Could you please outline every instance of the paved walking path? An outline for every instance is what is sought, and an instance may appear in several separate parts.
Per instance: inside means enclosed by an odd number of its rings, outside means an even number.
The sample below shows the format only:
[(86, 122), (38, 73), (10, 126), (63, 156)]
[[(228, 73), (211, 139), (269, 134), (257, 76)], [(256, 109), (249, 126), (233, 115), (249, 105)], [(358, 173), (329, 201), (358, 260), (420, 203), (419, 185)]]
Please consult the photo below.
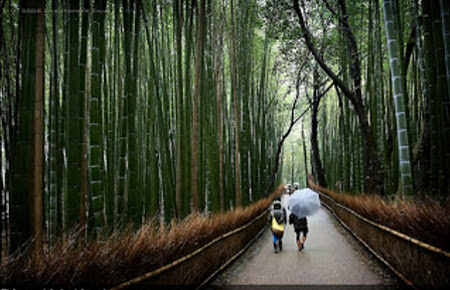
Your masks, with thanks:
[[(355, 285), (391, 285), (396, 284), (396, 280), (372, 257), (350, 236), (326, 209), (321, 208), (317, 213), (308, 218), (309, 231), (304, 251), (298, 252), (295, 240), (295, 233), (291, 225), (287, 226), (283, 240), (283, 251), (275, 254), (273, 248), (271, 230), (267, 229), (259, 240), (252, 245), (247, 252), (212, 283), (213, 287), (228, 285)], [(285, 195), (282, 200), (283, 204), (287, 203), (289, 196)]]

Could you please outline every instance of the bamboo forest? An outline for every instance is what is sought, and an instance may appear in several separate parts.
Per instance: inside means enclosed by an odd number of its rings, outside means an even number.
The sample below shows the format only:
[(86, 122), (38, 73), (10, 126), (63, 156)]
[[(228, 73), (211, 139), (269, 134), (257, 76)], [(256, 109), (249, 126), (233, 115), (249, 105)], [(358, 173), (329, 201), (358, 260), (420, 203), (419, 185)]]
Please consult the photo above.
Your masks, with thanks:
[[(437, 237), (423, 241), (449, 252), (450, 132), (450, 3), (444, 0), (154, 0), (0, 0), (0, 184), (1, 200), (0, 285), (100, 285), (115, 286), (177, 260), (230, 231), (241, 227), (266, 211), (274, 197), (292, 184), (332, 192), (337, 196), (374, 198), (373, 208), (388, 204), (393, 207), (430, 205), (437, 224), (422, 227), (438, 232)], [(410, 234), (394, 228), (421, 241), (422, 234)], [(373, 220), (382, 224), (383, 216)], [(95, 280), (88, 272), (99, 274)]]

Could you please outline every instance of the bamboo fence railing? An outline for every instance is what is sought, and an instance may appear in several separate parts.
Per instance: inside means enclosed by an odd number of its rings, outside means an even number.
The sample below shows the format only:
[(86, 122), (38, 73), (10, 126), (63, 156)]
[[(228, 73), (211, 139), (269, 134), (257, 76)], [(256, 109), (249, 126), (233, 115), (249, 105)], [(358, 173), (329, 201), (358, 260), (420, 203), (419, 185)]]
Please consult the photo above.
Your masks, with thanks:
[(202, 247), (187, 255), (175, 261), (160, 268), (130, 280), (114, 287), (112, 289), (117, 290), (132, 287), (143, 287), (155, 285), (176, 286), (187, 285), (192, 286), (205, 285), (217, 274), (241, 254), (242, 254), (249, 245), (264, 232), (267, 221), (268, 212), (267, 210), (246, 224), (215, 239)]
[(362, 216), (351, 209), (344, 206), (335, 201), (328, 193), (330, 191), (317, 185), (311, 180), (309, 180), (310, 187), (320, 193), (321, 201), (352, 234), (382, 262), (409, 286), (417, 287), (430, 286), (434, 287), (450, 284), (450, 253), (446, 251), (420, 241), (383, 225), (374, 222)]

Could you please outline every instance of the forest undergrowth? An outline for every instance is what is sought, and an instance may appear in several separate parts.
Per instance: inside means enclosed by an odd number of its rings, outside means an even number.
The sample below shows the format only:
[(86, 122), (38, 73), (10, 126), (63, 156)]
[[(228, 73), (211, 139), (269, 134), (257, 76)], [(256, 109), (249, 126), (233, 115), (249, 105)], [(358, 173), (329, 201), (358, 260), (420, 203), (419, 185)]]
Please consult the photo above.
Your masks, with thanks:
[(450, 251), (450, 201), (439, 202), (430, 197), (425, 197), (410, 201), (390, 201), (376, 195), (362, 194), (357, 195), (345, 193), (341, 193), (318, 186), (313, 183), (309, 183), (313, 188), (331, 197), (337, 202), (353, 210), (359, 214), (372, 221), (390, 228), (414, 238), (420, 241), (442, 249), (446, 251)]
[(29, 286), (80, 286), (114, 286), (143, 274), (157, 269), (189, 254), (211, 241), (231, 231), (244, 225), (264, 212), (269, 206), (274, 196), (281, 194), (284, 188), (281, 184), (270, 197), (262, 199), (244, 208), (240, 208), (224, 213), (215, 214), (209, 217), (197, 213), (189, 215), (186, 219), (178, 222), (174, 221), (164, 230), (158, 229), (153, 221), (143, 226), (136, 232), (131, 225), (120, 231), (116, 231), (112, 234), (90, 241), (82, 248), (79, 234), (74, 231), (66, 238), (59, 241), (41, 257), (28, 256), (23, 253), (14, 255), (3, 260), (0, 271), (2, 285)]

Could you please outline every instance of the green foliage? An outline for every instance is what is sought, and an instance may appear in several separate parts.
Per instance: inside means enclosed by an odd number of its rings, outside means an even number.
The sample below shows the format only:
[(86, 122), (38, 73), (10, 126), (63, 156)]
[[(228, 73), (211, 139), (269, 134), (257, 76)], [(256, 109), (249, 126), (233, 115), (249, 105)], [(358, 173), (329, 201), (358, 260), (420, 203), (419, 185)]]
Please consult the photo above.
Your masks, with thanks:
[[(87, 226), (89, 233), (95, 234), (131, 223), (137, 228), (145, 219), (156, 218), (163, 227), (173, 219), (181, 219), (192, 213), (194, 190), (198, 197), (198, 210), (206, 214), (246, 205), (263, 197), (275, 167), (278, 143), (288, 122), (293, 101), (299, 93), (296, 116), (312, 103), (314, 90), (326, 93), (316, 108), (318, 126), (317, 135), (312, 133), (313, 119), (306, 117), (285, 144), (282, 169), (275, 178), (286, 183), (303, 182), (308, 173), (317, 174), (314, 164), (323, 163), (325, 180), (330, 187), (349, 192), (375, 191), (394, 196), (405, 183), (404, 165), (409, 156), (411, 167), (411, 187), (420, 195), (432, 194), (444, 198), (448, 197), (449, 157), (448, 135), (450, 131), (448, 67), (448, 4), (432, 5), (428, 1), (392, 2), (392, 15), (383, 13), (379, 0), (296, 1), (311, 38), (306, 43), (298, 16), (290, 0), (234, 0), (232, 10), (230, 1), (205, 1), (205, 19), (200, 21), (200, 6), (191, 1), (94, 1), (92, 9), (80, 11), (80, 3), (53, 0), (52, 14), (46, 16), (45, 101), (45, 185), (44, 204), (46, 237), (52, 242), (60, 235), (63, 227)], [(16, 1), (5, 1), (0, 20), (1, 62), (1, 177), (2, 201), (9, 203), (10, 215), (3, 211), (9, 225), (5, 232), (12, 252), (32, 236), (30, 228), (31, 206), (28, 195), (30, 182), (33, 123), (35, 28), (33, 14), (19, 13)], [(389, 74), (388, 42), (394, 44), (399, 56), (394, 70)], [(384, 16), (392, 16), (392, 36), (383, 29)], [(403, 90), (403, 105), (391, 99)], [(397, 123), (393, 122), (401, 110), (407, 119)], [(312, 140), (318, 144), (318, 155), (311, 152)], [(20, 1), (21, 7), (28, 7), (32, 1)], [(196, 165), (192, 159), (194, 148), (197, 154)], [(193, 139), (194, 120), (198, 134)], [(407, 145), (411, 148), (410, 154), (403, 149)], [(312, 58), (310, 46), (316, 49)], [(202, 42), (197, 42), (201, 30)]]
[[(406, 158), (411, 160), (411, 175), (409, 179), (417, 195), (435, 195), (445, 198), (449, 195), (442, 185), (448, 173), (448, 148), (445, 137), (449, 114), (446, 109), (448, 94), (443, 93), (446, 87), (445, 46), (448, 36), (444, 31), (448, 25), (445, 21), (448, 16), (448, 5), (432, 5), (428, 2), (394, 2), (395, 38), (399, 52), (399, 61), (396, 73), (402, 84), (395, 84), (390, 81), (388, 48), (384, 28), (384, 14), (379, 1), (340, 0), (336, 1), (298, 1), (314, 45), (328, 65), (348, 87), (352, 87), (351, 57), (347, 47), (341, 7), (345, 5), (350, 29), (357, 41), (358, 55), (361, 61), (362, 99), (374, 135), (379, 158), (383, 163), (379, 169), (385, 182), (384, 191), (387, 195), (394, 196), (406, 181), (400, 182)], [(320, 131), (318, 139), (328, 182), (330, 187), (346, 192), (370, 191), (370, 188), (362, 188), (365, 177), (362, 173), (364, 136), (360, 131), (361, 120), (355, 107), (350, 104), (340, 89), (329, 91), (325, 106), (320, 107), (319, 122)], [(305, 68), (300, 75), (294, 74), (307, 61), (306, 67), (312, 67), (316, 61), (309, 57), (291, 1), (267, 1), (262, 11), (266, 23), (278, 23), (271, 27), (269, 34), (278, 40), (278, 48), (288, 66), (292, 83), (306, 76), (303, 83), (307, 88), (312, 85), (307, 76), (312, 71)], [(396, 114), (391, 96), (395, 88), (404, 90), (404, 112), (409, 124), (402, 122), (403, 130), (394, 121)], [(283, 180), (291, 183), (292, 154), (290, 149), (298, 136), (286, 143), (284, 158)], [(301, 149), (297, 148), (294, 152), (294, 168), (300, 168), (311, 160), (305, 158)], [(405, 148), (405, 138), (409, 138), (410, 146), (415, 148), (413, 153), (398, 153), (398, 148)], [(310, 126), (305, 122), (305, 129)]]
[[(230, 22), (231, 10), (226, 1), (205, 1), (205, 20), (199, 19), (199, 6), (190, 1), (105, 1), (63, 2), (54, 0), (46, 23), (49, 48), (45, 60), (45, 115), (47, 122), (42, 126), (47, 136), (45, 146), (45, 224), (44, 231), (51, 245), (64, 231), (74, 227), (94, 237), (131, 223), (135, 229), (148, 219), (158, 220), (163, 227), (174, 219), (181, 219), (192, 213), (193, 102), (196, 63), (198, 63), (198, 113), (197, 164), (199, 211), (208, 214), (236, 207), (236, 187), (243, 191), (242, 207), (262, 198), (269, 183), (267, 176), (273, 169), (276, 146), (280, 132), (278, 101), (280, 71), (272, 54), (274, 43), (267, 35), (268, 27), (260, 16), (260, 3), (256, 1), (235, 1), (233, 30)], [(11, 127), (1, 131), (2, 177), (11, 175), (12, 187), (2, 190), (2, 199), (10, 195), (11, 227), (5, 234), (11, 241), (11, 252), (32, 237), (29, 227), (31, 205), (28, 201), (28, 191), (33, 121), (31, 112), (33, 108), (34, 68), (33, 14), (21, 15), (21, 42), (16, 41), (14, 32), (18, 11), (11, 6), (1, 11), (2, 71), (13, 77), (20, 89), (18, 106), (14, 102), (15, 96), (5, 80), (1, 79), (2, 112), (8, 112), (10, 119), (2, 118), (3, 125), (9, 119)], [(18, 63), (6, 63), (3, 52), (6, 46), (16, 49)], [(12, 141), (18, 158), (4, 159), (3, 148), (10, 149), (6, 141)], [(199, 20), (203, 25), (203, 42), (196, 46)], [(236, 140), (235, 123), (241, 144), (236, 151), (233, 145)], [(236, 76), (236, 91), (231, 90), (233, 69)], [(18, 125), (17, 133), (4, 138), (14, 125)], [(233, 92), (237, 95), (237, 112), (233, 106)], [(231, 55), (236, 55), (236, 65), (231, 69)], [(232, 30), (236, 41), (233, 47), (230, 42)], [(236, 172), (242, 183), (236, 183)], [(201, 51), (201, 62), (196, 58)]]

